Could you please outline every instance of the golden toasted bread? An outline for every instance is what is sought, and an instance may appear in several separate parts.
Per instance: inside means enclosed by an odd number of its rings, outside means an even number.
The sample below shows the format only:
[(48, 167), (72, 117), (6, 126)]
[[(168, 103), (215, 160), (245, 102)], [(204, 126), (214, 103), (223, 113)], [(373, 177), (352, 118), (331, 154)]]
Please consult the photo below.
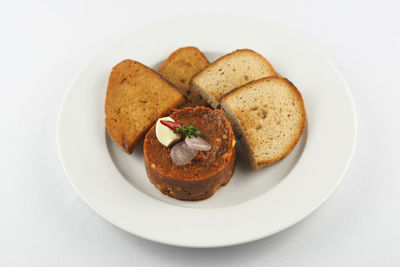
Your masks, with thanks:
[(158, 118), (166, 114), (173, 108), (186, 102), (182, 93), (153, 70), (146, 66), (138, 62), (131, 60), (124, 60), (113, 68), (111, 73), (109, 79), (105, 104), (106, 126), (110, 136), (122, 149), (128, 153), (132, 153), (135, 146), (146, 132)]
[(187, 99), (187, 106), (207, 105), (207, 104), (198, 93), (192, 90), (189, 83), (192, 77), (202, 69), (207, 66), (209, 62), (205, 56), (198, 48), (194, 47), (184, 47), (178, 49), (170, 55), (166, 61), (162, 65), (158, 70), (161, 75), (184, 93)]
[(223, 97), (221, 101), (221, 107), (223, 112), (231, 123), (237, 135), (241, 136), (249, 156), (252, 168), (256, 170), (270, 165), (282, 159), (292, 151), (302, 134), (305, 124), (306, 118), (306, 114), (302, 96), (295, 86), (285, 78), (277, 77), (269, 77), (250, 82), (232, 91)]

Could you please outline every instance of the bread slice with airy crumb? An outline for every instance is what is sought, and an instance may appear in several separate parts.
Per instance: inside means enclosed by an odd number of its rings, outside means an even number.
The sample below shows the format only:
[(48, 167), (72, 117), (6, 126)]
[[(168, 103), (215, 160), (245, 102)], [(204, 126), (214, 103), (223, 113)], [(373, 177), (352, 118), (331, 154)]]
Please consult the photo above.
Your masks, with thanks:
[(131, 60), (124, 60), (113, 68), (109, 78), (105, 103), (106, 126), (109, 134), (116, 144), (128, 153), (132, 153), (135, 146), (146, 132), (158, 118), (168, 113), (173, 108), (185, 103), (185, 99), (182, 93), (153, 70), (146, 66), (138, 62)]
[(275, 71), (269, 62), (261, 55), (249, 49), (242, 49), (233, 52), (222, 57), (210, 64), (192, 78), (191, 83), (192, 89), (197, 92), (214, 108), (219, 107), (222, 96), (226, 94), (235, 88), (239, 87), (248, 82), (264, 77), (274, 76), (276, 75)]
[(267, 77), (246, 84), (232, 91), (223, 97), (221, 103), (221, 107), (224, 114), (231, 123), (236, 133), (243, 141), (249, 156), (252, 168), (255, 170), (268, 166), (280, 160), (290, 153), (296, 145), (302, 134), (305, 124), (306, 118), (306, 114), (302, 96), (295, 86), (285, 78), (277, 77)]
[(207, 102), (195, 91), (191, 90), (190, 83), (191, 78), (197, 73), (209, 64), (208, 60), (202, 52), (198, 48), (194, 47), (182, 47), (173, 52), (158, 70), (161, 75), (179, 89), (186, 96), (187, 100), (187, 106), (196, 106), (207, 105)]

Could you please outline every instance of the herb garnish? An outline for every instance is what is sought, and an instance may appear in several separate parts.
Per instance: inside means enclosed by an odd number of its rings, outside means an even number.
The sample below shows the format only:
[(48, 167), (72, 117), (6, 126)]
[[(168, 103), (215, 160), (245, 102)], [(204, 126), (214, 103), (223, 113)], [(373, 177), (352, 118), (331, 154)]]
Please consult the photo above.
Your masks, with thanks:
[(192, 122), (184, 127), (183, 122), (179, 122), (181, 123), (171, 121), (161, 120), (160, 123), (166, 126), (172, 130), (174, 130), (174, 133), (180, 133), (189, 138), (190, 138), (193, 136), (197, 138), (199, 136), (204, 136), (204, 133), (203, 133), (197, 129), (197, 128)]

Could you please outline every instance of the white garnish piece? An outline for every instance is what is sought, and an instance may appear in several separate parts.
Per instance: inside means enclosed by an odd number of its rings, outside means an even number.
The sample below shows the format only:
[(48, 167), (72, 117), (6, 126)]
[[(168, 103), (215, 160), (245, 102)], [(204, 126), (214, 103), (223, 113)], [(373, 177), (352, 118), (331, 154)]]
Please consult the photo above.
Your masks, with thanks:
[(156, 136), (159, 142), (163, 145), (167, 147), (175, 143), (181, 139), (181, 135), (178, 133), (174, 133), (174, 131), (169, 128), (161, 123), (160, 120), (173, 121), (175, 121), (170, 117), (162, 117), (164, 118), (159, 118), (157, 121), (155, 130)]

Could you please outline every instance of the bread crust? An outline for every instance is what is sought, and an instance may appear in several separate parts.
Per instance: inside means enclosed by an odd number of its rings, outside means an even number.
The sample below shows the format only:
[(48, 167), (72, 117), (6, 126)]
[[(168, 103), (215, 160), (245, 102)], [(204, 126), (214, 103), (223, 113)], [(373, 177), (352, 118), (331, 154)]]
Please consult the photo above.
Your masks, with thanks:
[[(105, 121), (107, 130), (111, 138), (121, 149), (129, 154), (133, 152), (134, 148), (144, 136), (147, 131), (153, 124), (158, 117), (165, 115), (173, 108), (185, 103), (185, 99), (181, 92), (159, 74), (150, 68), (139, 62), (133, 60), (127, 59), (114, 66), (109, 77), (105, 103)], [(143, 125), (138, 126), (139, 130), (132, 137), (132, 129), (123, 123), (122, 117), (119, 113), (115, 114), (115, 107), (136, 108), (134, 103), (124, 104), (120, 103), (116, 103), (116, 95), (125, 89), (121, 85), (125, 83), (132, 83), (129, 88), (138, 95), (144, 93), (137, 90), (146, 82), (146, 87), (154, 91), (161, 90), (168, 90), (171, 96), (170, 103), (162, 107), (153, 107), (146, 118), (134, 118), (141, 121)], [(140, 71), (142, 76), (135, 74)], [(162, 88), (157, 88), (160, 84)], [(131, 122), (136, 124), (136, 121)], [(152, 103), (147, 104), (152, 105)]]

